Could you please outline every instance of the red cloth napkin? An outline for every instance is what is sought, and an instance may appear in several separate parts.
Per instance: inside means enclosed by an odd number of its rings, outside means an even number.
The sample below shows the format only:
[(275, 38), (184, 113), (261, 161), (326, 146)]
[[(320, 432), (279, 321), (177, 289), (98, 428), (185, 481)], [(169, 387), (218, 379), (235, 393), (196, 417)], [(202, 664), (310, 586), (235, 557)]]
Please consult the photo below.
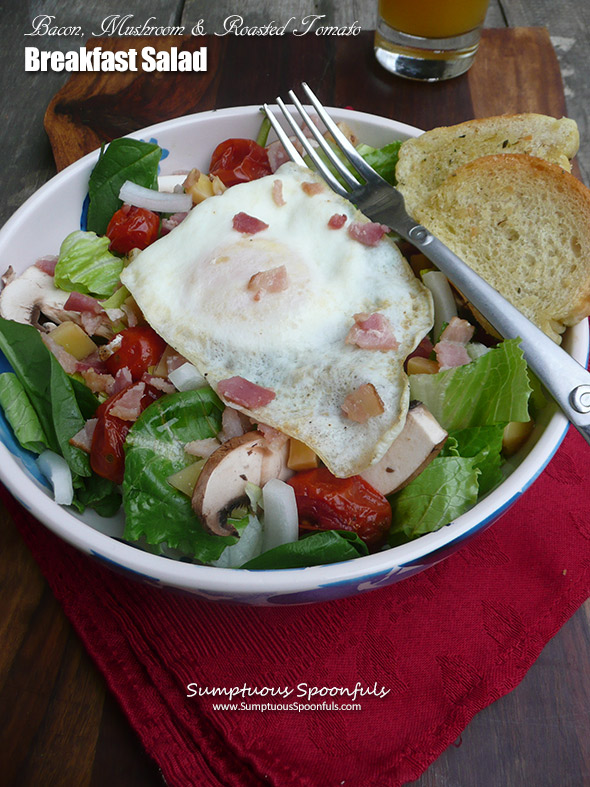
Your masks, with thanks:
[[(50, 585), (152, 757), (159, 763), (169, 787), (271, 785), (297, 787), (338, 787), (342, 784), (391, 787), (417, 778), (460, 733), (478, 711), (516, 687), (550, 638), (590, 594), (590, 522), (587, 473), (589, 448), (572, 428), (555, 458), (530, 491), (499, 522), (445, 562), (396, 585), (344, 600), (306, 607), (256, 608), (214, 604), (121, 577), (64, 544), (27, 514), (4, 492), (5, 499)], [(231, 702), (284, 704), (359, 703), (361, 710), (220, 710), (213, 705), (230, 701), (228, 696), (198, 696), (198, 688), (243, 689)], [(290, 696), (247, 696), (256, 689), (292, 691)], [(355, 687), (373, 692), (353, 697)], [(310, 689), (329, 691), (309, 697)]]

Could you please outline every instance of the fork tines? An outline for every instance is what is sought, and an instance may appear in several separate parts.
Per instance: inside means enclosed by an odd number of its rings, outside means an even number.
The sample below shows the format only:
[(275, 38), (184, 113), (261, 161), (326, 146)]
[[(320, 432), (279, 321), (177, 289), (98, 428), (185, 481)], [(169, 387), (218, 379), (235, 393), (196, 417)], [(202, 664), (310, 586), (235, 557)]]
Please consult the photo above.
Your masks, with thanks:
[[(305, 125), (309, 130), (326, 158), (319, 155), (318, 148), (313, 145), (282, 100), (277, 97), (277, 104), (295, 136), (321, 175), (329, 184), (333, 190), (344, 196), (349, 196), (349, 192), (340, 183), (326, 163), (327, 159), (352, 190), (362, 184), (354, 175), (327, 141), (305, 108), (291, 89), (289, 96)], [(371, 176), (378, 177), (366, 163), (324, 108), (308, 85), (304, 82), (302, 86), (319, 117), (333, 138), (337, 146), (360, 174), (365, 181), (370, 181)], [(291, 159), (298, 164), (307, 166), (306, 162), (280, 124), (268, 105), (264, 103), (264, 110), (272, 126)]]

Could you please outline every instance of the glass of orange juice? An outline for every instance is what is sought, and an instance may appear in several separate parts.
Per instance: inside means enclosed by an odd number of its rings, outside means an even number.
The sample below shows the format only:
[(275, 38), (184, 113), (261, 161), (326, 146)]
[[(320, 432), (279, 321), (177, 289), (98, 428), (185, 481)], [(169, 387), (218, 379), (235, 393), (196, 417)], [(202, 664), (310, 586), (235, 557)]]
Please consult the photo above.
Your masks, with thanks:
[(375, 54), (377, 59), (388, 71), (407, 78), (425, 81), (437, 81), (455, 77), (467, 71), (473, 62), (476, 54), (489, 0), (379, 0), (378, 13), (379, 17), (375, 38)]

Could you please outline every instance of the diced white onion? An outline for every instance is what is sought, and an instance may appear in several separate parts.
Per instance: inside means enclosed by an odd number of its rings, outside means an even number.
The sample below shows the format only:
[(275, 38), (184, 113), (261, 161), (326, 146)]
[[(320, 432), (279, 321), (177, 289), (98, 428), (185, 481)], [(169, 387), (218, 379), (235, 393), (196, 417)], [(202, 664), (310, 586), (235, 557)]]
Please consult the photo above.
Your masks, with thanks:
[(264, 485), (262, 493), (263, 497), (264, 519), (264, 551), (268, 550), (281, 545), (298, 541), (298, 513), (294, 489), (285, 482), (276, 478), (270, 480)]
[(441, 271), (428, 271), (422, 274), (422, 278), (425, 285), (431, 292), (433, 297), (435, 316), (434, 323), (433, 340), (435, 344), (438, 340), (443, 329), (443, 325), (450, 322), (452, 318), (457, 316), (457, 310), (455, 301), (451, 287), (446, 276)]
[(50, 450), (47, 450), (40, 454), (36, 461), (41, 472), (48, 480), (51, 484), (53, 488), (55, 502), (62, 505), (70, 505), (73, 500), (73, 488), (71, 471), (67, 463), (63, 457)]
[(480, 343), (476, 342), (468, 342), (466, 345), (466, 350), (469, 356), (472, 360), (476, 360), (489, 352), (490, 348)]
[(218, 559), (211, 563), (213, 566), (225, 568), (237, 568), (262, 553), (263, 534), (262, 525), (255, 515), (250, 515), (248, 524), (242, 532), (238, 542), (225, 548)]
[(181, 194), (166, 192), (160, 192), (140, 186), (131, 181), (127, 180), (122, 185), (119, 193), (119, 197), (123, 202), (137, 207), (144, 208), (154, 211), (167, 213), (188, 212), (192, 206), (192, 196), (185, 194)]
[(195, 366), (187, 362), (178, 367), (170, 372), (168, 376), (171, 381), (178, 391), (185, 391), (194, 390), (207, 385), (207, 381), (200, 373)]

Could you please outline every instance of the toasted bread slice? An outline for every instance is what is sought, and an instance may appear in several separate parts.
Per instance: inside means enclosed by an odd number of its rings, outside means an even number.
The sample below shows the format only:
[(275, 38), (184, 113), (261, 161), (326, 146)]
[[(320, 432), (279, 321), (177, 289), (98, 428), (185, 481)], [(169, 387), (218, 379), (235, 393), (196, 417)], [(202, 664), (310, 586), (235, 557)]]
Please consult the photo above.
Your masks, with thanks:
[(486, 155), (524, 153), (543, 158), (570, 172), (570, 161), (575, 155), (579, 146), (579, 136), (576, 122), (567, 118), (557, 119), (540, 114), (526, 113), (472, 120), (453, 126), (436, 128), (416, 138), (406, 140), (401, 146), (396, 171), (398, 187), (404, 196), (408, 212), (413, 216), (420, 206), (427, 202), (432, 192), (440, 186), (454, 170), (474, 159)]
[(590, 314), (590, 190), (562, 168), (533, 156), (521, 154), (510, 154), (481, 157), (459, 168), (432, 194), (428, 204), (420, 208), (416, 217), (475, 270), (554, 340), (559, 343), (565, 327), (575, 324)]

